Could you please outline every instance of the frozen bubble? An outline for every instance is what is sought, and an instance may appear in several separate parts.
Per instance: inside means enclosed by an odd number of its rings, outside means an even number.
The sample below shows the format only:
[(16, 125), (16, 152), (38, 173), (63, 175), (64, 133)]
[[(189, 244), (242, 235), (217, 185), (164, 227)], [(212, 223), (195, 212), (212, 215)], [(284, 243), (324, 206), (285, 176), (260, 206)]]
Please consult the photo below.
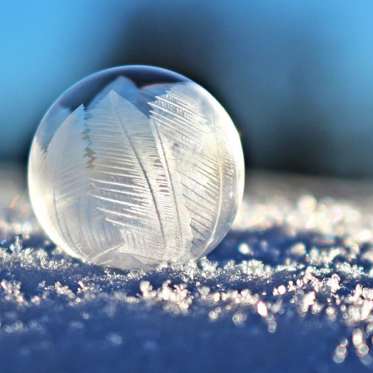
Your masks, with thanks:
[(134, 65), (108, 69), (92, 75), (77, 83), (60, 96), (44, 116), (34, 138), (30, 154), (28, 175), (30, 195), (35, 214), (45, 231), (57, 245), (70, 255), (93, 263), (125, 269), (153, 268), (164, 262), (182, 263), (202, 256), (213, 250), (230, 229), (243, 195), (244, 177), (243, 155), (239, 136), (230, 117), (214, 97), (199, 85), (183, 76), (161, 68)]

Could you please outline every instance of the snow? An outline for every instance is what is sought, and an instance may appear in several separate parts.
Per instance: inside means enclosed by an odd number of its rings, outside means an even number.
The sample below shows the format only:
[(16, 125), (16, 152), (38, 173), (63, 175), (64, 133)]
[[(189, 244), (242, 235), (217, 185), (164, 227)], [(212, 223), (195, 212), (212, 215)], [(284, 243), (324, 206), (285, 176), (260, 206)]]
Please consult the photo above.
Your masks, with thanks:
[(0, 372), (187, 372), (216, 372), (237, 371), (262, 372), (358, 372), (373, 369), (373, 236), (373, 184), (257, 173), (250, 175), (244, 203), (234, 228), (217, 249), (200, 261), (172, 267), (162, 265), (150, 272), (129, 272), (94, 266), (69, 257), (52, 245), (34, 220), (19, 174), (3, 170), (0, 188)]

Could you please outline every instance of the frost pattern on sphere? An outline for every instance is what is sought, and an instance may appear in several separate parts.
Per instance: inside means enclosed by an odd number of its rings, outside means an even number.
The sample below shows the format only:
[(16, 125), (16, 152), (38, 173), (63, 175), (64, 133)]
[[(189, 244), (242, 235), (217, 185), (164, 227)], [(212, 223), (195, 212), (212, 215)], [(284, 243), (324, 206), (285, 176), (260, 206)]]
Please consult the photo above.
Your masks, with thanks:
[[(45, 115), (33, 141), (29, 164), (29, 186), (32, 205), (41, 225), (54, 242), (71, 255), (91, 262), (125, 269), (148, 268), (163, 262), (182, 262), (205, 255), (216, 246), (229, 230), (242, 198), (244, 179), (243, 156), (239, 137), (230, 118), (223, 108), (207, 91), (188, 79), (164, 69), (131, 66), (120, 69), (111, 69), (87, 78), (66, 92)], [(152, 81), (139, 82), (130, 75), (134, 69), (137, 73), (145, 70), (146, 76), (156, 75)], [(104, 83), (92, 96), (90, 88), (105, 73)], [(77, 101), (80, 89), (82, 93), (81, 102)]]

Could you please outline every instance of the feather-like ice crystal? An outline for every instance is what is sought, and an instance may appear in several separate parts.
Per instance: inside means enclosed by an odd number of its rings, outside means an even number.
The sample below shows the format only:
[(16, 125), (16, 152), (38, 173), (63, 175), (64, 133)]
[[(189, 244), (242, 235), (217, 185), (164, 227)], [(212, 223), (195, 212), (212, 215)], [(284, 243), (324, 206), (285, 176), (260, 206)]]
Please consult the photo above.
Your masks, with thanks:
[(141, 66), (129, 66), (106, 70), (91, 76), (74, 85), (55, 102), (43, 118), (34, 138), (29, 161), (29, 190), (34, 211), (41, 225), (54, 242), (69, 254), (90, 262), (122, 268), (148, 268), (163, 262), (182, 262), (202, 256), (212, 250), (228, 231), (235, 217), (243, 193), (244, 169), (242, 150), (238, 134), (229, 116), (222, 107), (207, 91), (185, 77), (163, 69)]

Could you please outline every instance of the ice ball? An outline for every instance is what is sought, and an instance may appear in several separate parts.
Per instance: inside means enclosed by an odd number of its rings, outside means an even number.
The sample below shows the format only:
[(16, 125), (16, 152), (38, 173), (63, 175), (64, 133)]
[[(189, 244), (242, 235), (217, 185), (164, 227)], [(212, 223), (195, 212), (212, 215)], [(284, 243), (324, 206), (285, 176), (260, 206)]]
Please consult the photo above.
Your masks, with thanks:
[(91, 75), (72, 86), (57, 99), (43, 117), (34, 137), (30, 153), (28, 174), (29, 192), (33, 209), (42, 227), (53, 242), (70, 255), (91, 263), (125, 269), (149, 269), (161, 263), (180, 263), (203, 256), (215, 248), (230, 229), (243, 195), (244, 179), (244, 162), (240, 139), (232, 120), (216, 99), (203, 88), (184, 76), (162, 68), (132, 65), (107, 69)]

